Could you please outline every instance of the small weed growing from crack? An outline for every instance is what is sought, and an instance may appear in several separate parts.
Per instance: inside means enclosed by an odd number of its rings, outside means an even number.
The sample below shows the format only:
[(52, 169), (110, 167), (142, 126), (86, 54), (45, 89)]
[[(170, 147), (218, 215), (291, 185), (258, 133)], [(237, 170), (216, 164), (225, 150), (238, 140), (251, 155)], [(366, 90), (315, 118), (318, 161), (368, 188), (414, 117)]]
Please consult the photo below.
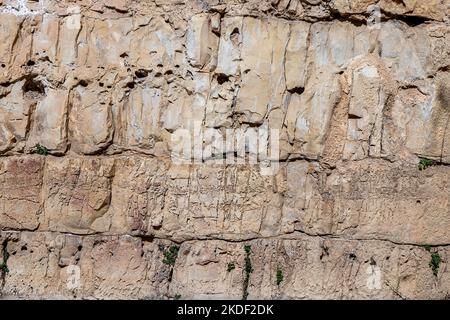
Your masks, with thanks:
[(284, 278), (283, 272), (278, 266), (276, 274), (276, 281), (278, 287), (282, 282), (283, 282)]
[(243, 290), (243, 295), (242, 300), (247, 300), (249, 294), (248, 292), (248, 288), (250, 277), (250, 275), (253, 271), (252, 263), (250, 258), (251, 252), (251, 246), (249, 245), (245, 245), (244, 248), (246, 254), (245, 259), (245, 269), (244, 267), (245, 274)]
[(174, 300), (180, 300), (181, 299), (181, 295), (179, 294), (177, 294), (174, 296)]
[(40, 155), (47, 156), (49, 153), (48, 149), (46, 147), (39, 144), (36, 144), (35, 149), (36, 147), (36, 153)]
[(7, 263), (9, 256), (9, 252), (8, 254), (7, 249), (8, 242), (7, 240), (3, 242), (1, 248), (2, 259), (2, 263), (0, 265), (0, 296), (5, 284), (6, 274), (9, 273), (9, 269)]
[(227, 268), (227, 272), (230, 272), (235, 269), (235, 264), (234, 262), (230, 262), (229, 264), (228, 262)]
[(167, 264), (168, 265), (174, 266), (178, 255), (179, 249), (179, 247), (175, 245), (171, 245), (168, 250), (163, 251), (164, 257), (163, 263)]
[(433, 166), (437, 163), (433, 160), (428, 159), (422, 158), (421, 157), (418, 167), (420, 171), (426, 170), (429, 167)]
[(0, 270), (3, 274), (3, 276), (10, 271), (7, 265), (7, 261), (9, 257), (9, 253), (7, 251), (7, 242), (5, 241), (2, 246), (2, 263), (0, 263)]
[(437, 277), (439, 271), (440, 265), (442, 261), (441, 257), (438, 252), (431, 252), (432, 248), (432, 246), (430, 245), (422, 245), (422, 246), (426, 251), (431, 253), (431, 259), (429, 263), (429, 265), (433, 273), (433, 275)]
[(436, 252), (431, 254), (431, 260), (429, 264), (433, 272), (433, 275), (437, 277), (439, 271), (440, 265), (440, 264), (442, 261), (441, 257), (440, 257), (439, 253)]
[(172, 280), (173, 273), (174, 267), (178, 254), (179, 250), (179, 246), (173, 245), (166, 250), (165, 251), (163, 246), (159, 246), (159, 250), (164, 250), (163, 253), (164, 256), (163, 263), (170, 266), (170, 270), (168, 278), (168, 281), (171, 282)]
[(4, 262), (0, 264), (0, 271), (4, 273), (5, 274), (9, 272), (9, 270), (7, 264)]

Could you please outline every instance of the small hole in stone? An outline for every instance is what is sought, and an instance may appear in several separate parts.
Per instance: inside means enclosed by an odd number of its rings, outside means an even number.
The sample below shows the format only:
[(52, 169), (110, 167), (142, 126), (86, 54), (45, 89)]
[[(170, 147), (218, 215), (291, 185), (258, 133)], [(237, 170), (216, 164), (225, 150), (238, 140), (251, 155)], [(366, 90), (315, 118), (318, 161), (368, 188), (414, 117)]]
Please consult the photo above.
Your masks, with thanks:
[(239, 41), (239, 36), (240, 32), (238, 28), (234, 28), (230, 35), (230, 39), (234, 46), (237, 46)]
[(23, 86), (23, 91), (26, 93), (35, 93), (44, 95), (45, 94), (45, 90), (44, 86), (41, 82), (36, 80), (33, 78), (27, 78)]
[(88, 82), (85, 80), (80, 80), (78, 84), (83, 87), (87, 87), (88, 86)]
[(128, 57), (128, 54), (127, 53), (123, 53), (119, 56), (122, 58), (124, 58)]
[(349, 253), (349, 258), (352, 260), (356, 260), (357, 256), (353, 253), (351, 253), (350, 255)]
[(27, 66), (34, 66), (35, 64), (35, 62), (31, 60), (30, 59), (27, 63)]
[(165, 73), (165, 75), (172, 75), (173, 73), (173, 71), (171, 70), (167, 70)]
[(416, 202), (417, 204), (421, 204), (421, 200), (417, 200)]
[(82, 245), (79, 245), (77, 249), (79, 250), (77, 251), (81, 251), (83, 247)]
[(302, 87), (295, 87), (289, 90), (288, 90), (291, 94), (295, 94), (293, 93), (300, 95), (304, 92), (304, 88)]
[(162, 75), (163, 74), (159, 72), (155, 74), (155, 77), (161, 77)]
[(135, 86), (134, 82), (129, 82), (128, 81), (127, 86), (129, 89), (134, 89), (135, 87)]
[(221, 85), (225, 83), (225, 82), (229, 82), (229, 76), (228, 76), (224, 74), (219, 74), (217, 78), (218, 83)]
[(110, 89), (113, 87), (110, 85), (108, 85), (107, 88)]
[(24, 244), (21, 248), (21, 251), (26, 251), (27, 250), (27, 246), (25, 245)]
[(99, 85), (100, 87), (104, 87), (104, 83), (102, 82), (100, 82)]
[(148, 72), (147, 71), (143, 69), (140, 69), (136, 71), (135, 74), (137, 78), (144, 78), (148, 76)]
[(1, 64), (1, 67), (4, 68), (7, 66), (5, 64)]

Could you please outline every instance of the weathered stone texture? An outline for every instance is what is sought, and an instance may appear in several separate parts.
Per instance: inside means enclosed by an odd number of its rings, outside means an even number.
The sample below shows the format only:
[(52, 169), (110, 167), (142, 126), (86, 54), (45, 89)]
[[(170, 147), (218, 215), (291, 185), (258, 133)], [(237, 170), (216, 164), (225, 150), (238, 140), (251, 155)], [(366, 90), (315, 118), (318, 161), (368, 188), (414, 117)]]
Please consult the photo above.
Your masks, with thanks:
[(0, 165), (0, 230), (34, 230), (38, 228), (39, 224), (39, 217), (42, 212), (42, 207), (43, 167), (44, 163), (43, 160), (37, 157), (10, 157), (12, 158), (2, 159)]
[[(245, 252), (242, 244), (215, 240), (186, 242), (181, 245), (174, 269), (163, 262), (164, 252), (173, 244), (162, 240), (144, 240), (127, 236), (90, 236), (84, 237), (51, 233), (3, 232), (0, 238), (7, 243), (9, 272), (6, 276), (3, 294), (38, 298), (43, 296), (54, 298), (137, 298), (146, 299), (182, 297), (187, 298), (240, 298), (244, 290), (248, 291), (250, 299), (262, 298), (269, 299), (349, 299), (354, 298), (379, 299), (441, 298), (446, 295), (450, 279), (447, 270), (442, 271), (437, 281), (428, 265), (430, 253), (421, 247), (406, 245), (402, 246), (377, 240), (365, 242), (298, 235), (296, 239), (278, 239), (249, 241), (253, 271), (247, 289), (243, 287)], [(75, 264), (79, 266), (82, 275), (80, 285), (77, 289), (69, 290), (66, 284), (71, 275), (69, 267)], [(370, 290), (366, 284), (375, 270), (382, 270), (380, 290)], [(277, 270), (282, 270), (284, 279), (280, 285), (275, 284)], [(449, 258), (448, 248), (441, 248), (437, 250), (444, 260)], [(230, 262), (234, 268), (230, 270)]]
[[(450, 292), (448, 261), (450, 241), (450, 1), (300, 0), (110, 1), (48, 1), (0, 0), (0, 294), (23, 297), (171, 299), (177, 297), (238, 299), (248, 293), (249, 298), (316, 299), (446, 298)], [(257, 144), (252, 142), (218, 147), (213, 137), (206, 137), (200, 142), (211, 150), (208, 160), (179, 165), (172, 160), (173, 134), (179, 129), (195, 130), (217, 129), (220, 137), (228, 136), (227, 129), (240, 129), (248, 135), (255, 129), (268, 131), (270, 139), (278, 129), (279, 170), (272, 176), (263, 175), (259, 164), (217, 163), (217, 157), (256, 155)], [(254, 269), (245, 288), (246, 253), (250, 258)], [(435, 165), (419, 171), (419, 159), (433, 160)], [(430, 267), (431, 254), (442, 258), (438, 269)], [(75, 270), (79, 270), (81, 286), (71, 286)], [(276, 273), (281, 270), (285, 278), (277, 284)]]

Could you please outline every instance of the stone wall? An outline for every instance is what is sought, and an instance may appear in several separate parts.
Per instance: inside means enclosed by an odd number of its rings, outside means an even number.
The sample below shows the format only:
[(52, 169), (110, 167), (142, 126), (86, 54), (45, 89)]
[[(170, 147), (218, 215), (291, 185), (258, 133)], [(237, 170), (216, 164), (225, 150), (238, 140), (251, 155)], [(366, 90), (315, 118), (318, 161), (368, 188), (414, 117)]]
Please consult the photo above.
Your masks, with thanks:
[[(450, 81), (450, 1), (324, 0), (195, 0), (0, 0), (0, 292), (4, 297), (162, 299), (186, 298), (255, 299), (448, 299), (450, 292)], [(225, 138), (227, 130), (265, 130), (269, 135), (266, 147), (278, 142), (278, 169), (271, 175), (263, 174), (259, 163), (227, 163), (227, 155), (251, 155), (253, 148), (230, 145), (220, 154), (212, 140), (202, 138), (201, 145), (213, 149), (211, 159), (179, 164), (173, 157), (173, 135), (179, 130), (194, 131), (198, 123), (203, 130), (214, 129)]]

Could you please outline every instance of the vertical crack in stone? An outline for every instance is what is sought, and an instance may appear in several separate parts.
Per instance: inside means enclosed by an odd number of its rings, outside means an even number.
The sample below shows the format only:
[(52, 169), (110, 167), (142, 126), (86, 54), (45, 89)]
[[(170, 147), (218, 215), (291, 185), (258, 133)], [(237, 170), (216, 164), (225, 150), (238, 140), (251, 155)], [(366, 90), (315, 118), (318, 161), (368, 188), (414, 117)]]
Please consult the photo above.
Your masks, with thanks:
[(4, 239), (2, 243), (1, 249), (2, 260), (0, 264), (0, 297), (3, 293), (3, 289), (5, 285), (6, 281), (7, 274), (9, 271), (7, 262), (8, 262), (9, 255), (7, 245), (8, 247), (8, 240)]

